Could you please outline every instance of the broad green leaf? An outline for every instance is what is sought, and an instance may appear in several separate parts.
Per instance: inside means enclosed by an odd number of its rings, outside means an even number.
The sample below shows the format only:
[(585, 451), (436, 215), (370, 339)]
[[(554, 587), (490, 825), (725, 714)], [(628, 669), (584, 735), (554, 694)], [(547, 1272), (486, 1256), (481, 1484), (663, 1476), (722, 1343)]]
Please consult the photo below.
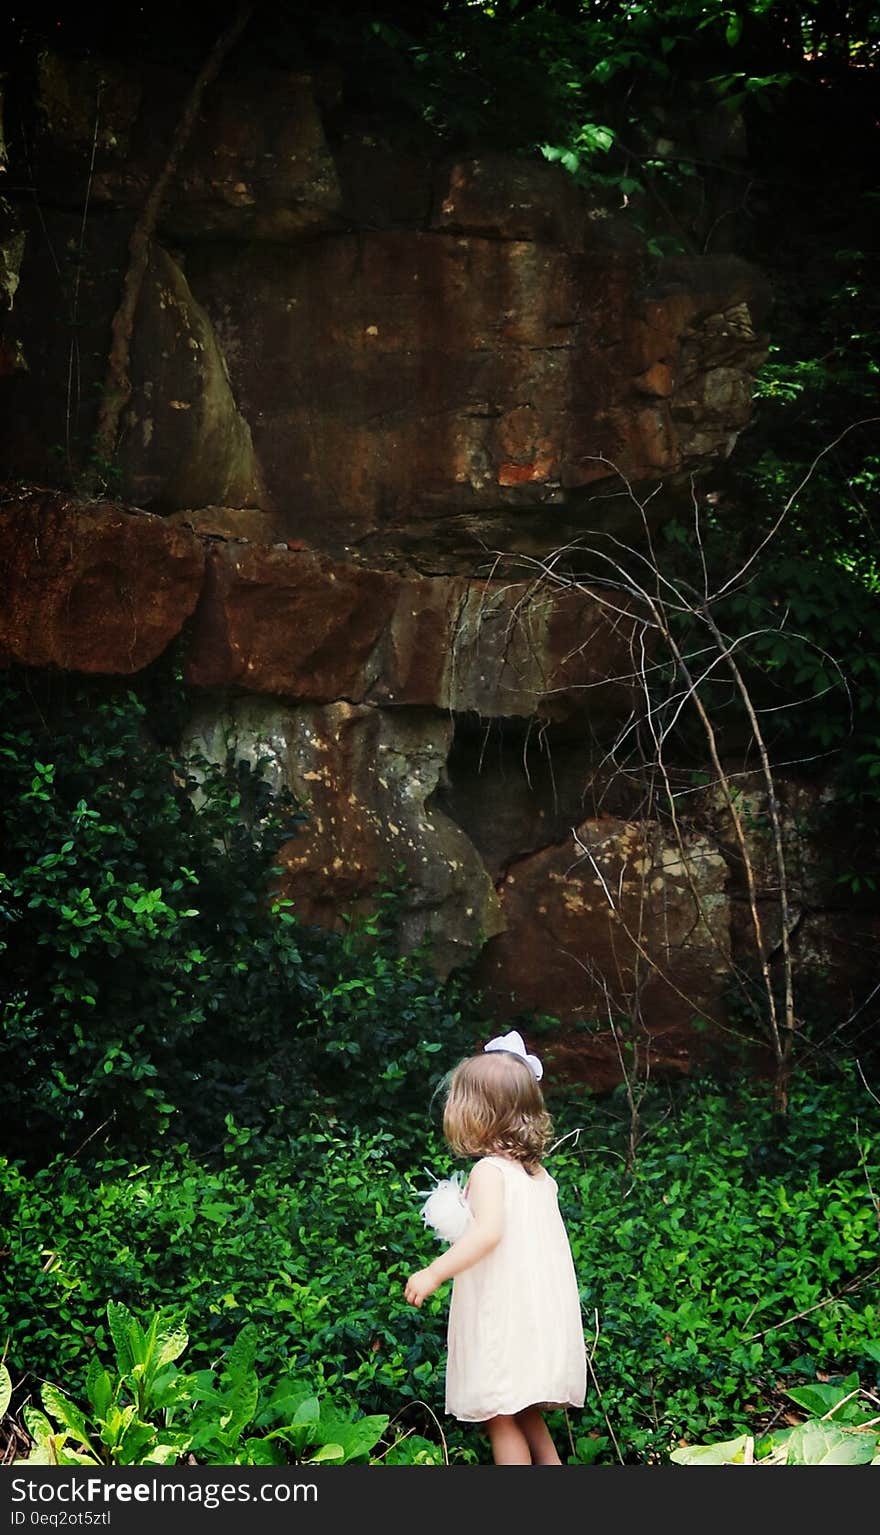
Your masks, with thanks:
[(736, 1439), (715, 1444), (680, 1448), (672, 1451), (670, 1457), (673, 1462), (683, 1465), (709, 1465), (738, 1464), (742, 1463), (749, 1436), (744, 1435)]
[(113, 1407), (101, 1428), (100, 1437), (103, 1443), (112, 1449), (120, 1443), (129, 1425), (135, 1417), (136, 1411), (134, 1404), (129, 1404), (123, 1409)]
[(144, 1457), (142, 1463), (146, 1464), (169, 1465), (176, 1464), (180, 1459), (186, 1445), (181, 1445), (163, 1442), (155, 1445)]
[(105, 1418), (112, 1402), (112, 1384), (110, 1375), (101, 1365), (97, 1358), (93, 1358), (88, 1368), (86, 1379), (86, 1391), (97, 1418)]
[(129, 1349), (132, 1361), (132, 1368), (140, 1367), (141, 1371), (150, 1363), (154, 1344), (157, 1319), (155, 1312), (149, 1322), (145, 1331), (136, 1317), (130, 1315), (128, 1334)]
[(285, 1463), (284, 1455), (278, 1445), (264, 1438), (251, 1437), (244, 1441), (244, 1448), (247, 1453), (250, 1463), (256, 1465), (281, 1465)]
[(778, 1454), (786, 1449), (794, 1428), (774, 1429), (767, 1434), (756, 1438), (756, 1459), (762, 1459), (769, 1454)]
[(303, 1401), (295, 1413), (291, 1427), (317, 1427), (320, 1420), (320, 1406), (318, 1398), (314, 1396), (310, 1396)]
[(833, 1384), (819, 1383), (787, 1390), (785, 1394), (798, 1405), (803, 1407), (813, 1417), (825, 1417), (830, 1414), (837, 1421), (861, 1422), (867, 1416), (858, 1399), (851, 1394), (858, 1384), (857, 1378), (854, 1383)]
[(66, 1396), (53, 1386), (47, 1383), (43, 1386), (41, 1394), (43, 1407), (49, 1415), (70, 1432), (73, 1437), (84, 1446), (91, 1448), (88, 1425), (84, 1414)]
[(8, 1409), (12, 1393), (12, 1384), (10, 1375), (8, 1369), (4, 1364), (0, 1364), (0, 1419), (4, 1416)]
[(371, 1451), (381, 1439), (384, 1430), (376, 1430), (359, 1422), (352, 1427), (343, 1439), (343, 1445), (346, 1461), (369, 1455)]
[(308, 1463), (316, 1463), (332, 1461), (343, 1461), (345, 1458), (345, 1452), (341, 1444), (335, 1443), (329, 1443), (321, 1446), (320, 1448), (313, 1456), (309, 1457)]
[(31, 1456), (26, 1458), (26, 1463), (56, 1465), (96, 1465), (101, 1464), (95, 1457), (84, 1452), (77, 1452), (67, 1448), (67, 1434), (65, 1430), (58, 1434), (50, 1432), (45, 1439), (41, 1439)]
[(156, 1439), (156, 1430), (152, 1425), (139, 1422), (132, 1422), (128, 1426), (119, 1443), (114, 1459), (115, 1463), (122, 1465), (139, 1464), (144, 1457), (146, 1450), (154, 1446)]
[(253, 1365), (256, 1350), (257, 1336), (256, 1329), (248, 1324), (240, 1331), (226, 1357), (224, 1375), (229, 1382), (229, 1388), (222, 1394), (221, 1401), (220, 1430), (228, 1443), (235, 1443), (244, 1427), (254, 1419), (259, 1397), (258, 1379)]
[(252, 1325), (246, 1325), (240, 1331), (228, 1352), (225, 1362), (225, 1372), (234, 1386), (249, 1377), (253, 1369), (257, 1343), (257, 1331)]
[(57, 1460), (53, 1455), (50, 1450), (47, 1442), (40, 1442), (32, 1451), (28, 1456), (24, 1457), (22, 1464), (31, 1465), (48, 1465), (57, 1464)]
[(53, 1435), (53, 1429), (47, 1417), (32, 1405), (28, 1405), (23, 1408), (22, 1416), (27, 1430), (32, 1439), (40, 1443), (48, 1441)]
[(225, 1435), (220, 1428), (215, 1417), (191, 1426), (187, 1447), (199, 1458), (207, 1458), (208, 1463), (218, 1463), (218, 1457), (228, 1455), (229, 1446)]
[(877, 1435), (869, 1432), (846, 1432), (831, 1424), (811, 1421), (795, 1428), (788, 1443), (787, 1464), (820, 1465), (853, 1465), (870, 1463), (877, 1449)]
[(577, 143), (590, 151), (599, 150), (606, 153), (611, 147), (614, 141), (614, 130), (599, 124), (585, 124), (578, 134)]
[(256, 1412), (259, 1393), (258, 1380), (255, 1371), (238, 1381), (226, 1396), (226, 1408), (223, 1420), (223, 1432), (231, 1441), (237, 1439), (244, 1427), (252, 1421)]
[(315, 1445), (320, 1439), (320, 1433), (316, 1424), (314, 1422), (301, 1425), (286, 1425), (270, 1432), (264, 1436), (271, 1441), (281, 1441), (290, 1446), (297, 1460), (301, 1458), (309, 1447)]
[(312, 1395), (311, 1388), (305, 1384), (293, 1382), (283, 1382), (275, 1390), (269, 1398), (264, 1411), (260, 1415), (260, 1421), (281, 1421), (292, 1422), (297, 1411), (304, 1401)]
[(353, 1420), (348, 1420), (322, 1411), (320, 1428), (322, 1436), (329, 1442), (337, 1442), (342, 1445), (346, 1460), (369, 1453), (387, 1429), (389, 1421), (388, 1415), (378, 1415), (366, 1416)]
[(131, 1346), (131, 1333), (132, 1317), (127, 1307), (122, 1303), (111, 1300), (107, 1306), (107, 1314), (108, 1324), (115, 1348), (117, 1368), (121, 1376), (127, 1374), (130, 1370), (134, 1362)]
[(193, 1371), (189, 1375), (176, 1377), (180, 1382), (185, 1380), (192, 1395), (200, 1399), (214, 1391), (215, 1383), (215, 1376), (213, 1370), (207, 1369)]
[(610, 1441), (607, 1436), (598, 1436), (594, 1438), (586, 1435), (578, 1438), (575, 1444), (577, 1463), (585, 1465), (592, 1464), (608, 1445)]
[(157, 1369), (150, 1384), (149, 1395), (149, 1409), (154, 1412), (159, 1409), (166, 1409), (178, 1405), (183, 1401), (192, 1401), (195, 1393), (187, 1377), (177, 1370), (173, 1363)]
[(57, 1463), (61, 1465), (81, 1465), (96, 1466), (103, 1463), (97, 1458), (85, 1452), (74, 1451), (67, 1448), (66, 1444), (63, 1440), (59, 1442), (57, 1453)]
[(178, 1325), (159, 1334), (156, 1341), (155, 1365), (158, 1369), (176, 1360), (185, 1350), (189, 1341), (187, 1332), (182, 1325)]
[(226, 1407), (227, 1403), (227, 1394), (212, 1387), (197, 1387), (189, 1388), (185, 1380), (186, 1389), (182, 1390), (179, 1396), (175, 1391), (168, 1390), (164, 1402), (171, 1406), (187, 1403), (193, 1404), (194, 1415), (201, 1424), (209, 1419), (216, 1422)]

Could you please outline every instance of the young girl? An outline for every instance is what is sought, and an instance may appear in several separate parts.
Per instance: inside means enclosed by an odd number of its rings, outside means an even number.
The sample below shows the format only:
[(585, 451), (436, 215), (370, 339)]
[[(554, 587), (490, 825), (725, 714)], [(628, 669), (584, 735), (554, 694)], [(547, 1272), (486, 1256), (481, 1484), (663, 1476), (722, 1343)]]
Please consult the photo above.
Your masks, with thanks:
[(539, 1084), (543, 1069), (537, 1057), (527, 1054), (521, 1036), (513, 1030), (455, 1068), (449, 1079), (443, 1121), (445, 1137), (454, 1153), (478, 1158), (465, 1188), (466, 1228), (445, 1252), (407, 1281), (404, 1298), (417, 1308), (448, 1278), (454, 1278), (448, 1328), (446, 1411), (462, 1421), (486, 1424), (495, 1464), (562, 1464), (542, 1415), (546, 1407), (585, 1403), (586, 1359), (578, 1290), (569, 1243), (557, 1203), (557, 1185), (540, 1163), (551, 1129)]

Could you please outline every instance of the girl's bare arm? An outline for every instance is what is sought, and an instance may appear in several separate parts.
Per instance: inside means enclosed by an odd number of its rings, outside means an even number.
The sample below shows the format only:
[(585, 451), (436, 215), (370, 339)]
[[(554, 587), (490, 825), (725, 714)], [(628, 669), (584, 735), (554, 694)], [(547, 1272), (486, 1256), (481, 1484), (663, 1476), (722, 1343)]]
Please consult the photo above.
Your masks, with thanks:
[(468, 1201), (473, 1217), (465, 1234), (440, 1255), (426, 1268), (410, 1276), (405, 1289), (405, 1300), (417, 1307), (445, 1281), (466, 1270), (485, 1256), (496, 1246), (502, 1236), (504, 1201), (503, 1175), (500, 1169), (488, 1162), (480, 1162), (472, 1171), (468, 1187)]

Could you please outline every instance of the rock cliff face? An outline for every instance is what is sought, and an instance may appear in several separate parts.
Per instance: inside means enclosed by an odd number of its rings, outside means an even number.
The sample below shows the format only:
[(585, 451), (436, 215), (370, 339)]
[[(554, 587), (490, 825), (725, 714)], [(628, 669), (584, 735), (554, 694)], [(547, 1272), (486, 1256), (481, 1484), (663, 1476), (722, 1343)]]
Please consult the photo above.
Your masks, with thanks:
[[(765, 351), (760, 325), (765, 296), (759, 275), (731, 256), (655, 261), (634, 232), (593, 207), (558, 166), (495, 154), (457, 162), (394, 155), (371, 135), (336, 128), (332, 147), (324, 127), (328, 84), (282, 70), (219, 80), (210, 92), (163, 206), (133, 337), (130, 399), (119, 451), (124, 498), (161, 513), (221, 506), (271, 513), (274, 534), (373, 564), (417, 557), (430, 568), (472, 568), (482, 549), (533, 538), (546, 548), (572, 522), (581, 527), (584, 491), (620, 471), (634, 481), (680, 476), (727, 454), (747, 420), (754, 373)], [(10, 385), (0, 450), (9, 472), (44, 479), (47, 446), (75, 462), (91, 432), (132, 225), (159, 170), (189, 82), (176, 77), (144, 79), (120, 66), (43, 57), (36, 86), (32, 170), (40, 196), (39, 217), (30, 212), (15, 319), (29, 367)]]
[[(555, 585), (546, 572), (555, 547), (589, 529), (625, 530), (632, 505), (623, 483), (673, 486), (728, 453), (749, 416), (753, 377), (764, 354), (761, 279), (733, 256), (653, 261), (636, 235), (593, 209), (558, 167), (495, 154), (454, 162), (409, 156), (354, 128), (325, 127), (333, 83), (278, 71), (223, 79), (213, 87), (162, 210), (132, 339), (132, 394), (106, 496), (96, 501), (10, 488), (0, 507), (0, 559), (6, 587), (0, 653), (6, 662), (129, 675), (178, 642), (194, 702), (185, 744), (202, 754), (259, 753), (310, 811), (304, 831), (281, 852), (284, 885), (305, 920), (331, 924), (367, 903), (381, 878), (403, 872), (410, 888), (403, 941), (431, 940), (441, 970), (479, 956), (478, 974), (499, 1014), (532, 1010), (599, 1027), (581, 1050), (581, 1070), (599, 1086), (620, 1075), (607, 1011), (628, 1009), (652, 1034), (657, 1061), (682, 1066), (694, 1047), (693, 1018), (725, 1023), (725, 981), (741, 944), (734, 861), (711, 803), (678, 847), (601, 773), (607, 743), (632, 711), (634, 615), (595, 586)], [(188, 82), (45, 56), (33, 103), (39, 219), (22, 207), (13, 219), (6, 291), (25, 368), (9, 369), (0, 452), (6, 479), (46, 484), (49, 447), (74, 470), (91, 435), (130, 230), (162, 162)], [(535, 580), (503, 573), (497, 550), (531, 558)]]

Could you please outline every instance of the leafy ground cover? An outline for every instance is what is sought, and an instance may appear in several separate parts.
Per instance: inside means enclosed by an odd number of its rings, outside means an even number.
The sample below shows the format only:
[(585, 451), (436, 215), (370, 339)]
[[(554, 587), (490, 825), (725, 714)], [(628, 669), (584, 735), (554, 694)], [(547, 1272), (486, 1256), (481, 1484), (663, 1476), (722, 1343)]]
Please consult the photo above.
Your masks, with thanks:
[[(415, 1312), (403, 1303), (403, 1280), (433, 1247), (418, 1210), (431, 1177), (451, 1170), (431, 1097), (445, 1069), (487, 1035), (478, 1000), (463, 977), (441, 984), (422, 957), (398, 954), (391, 899), (374, 922), (333, 935), (302, 928), (283, 905), (266, 897), (278, 843), (298, 807), (280, 806), (232, 760), (194, 787), (144, 678), (139, 695), (107, 685), (14, 674), (7, 681), (0, 764), (8, 815), (2, 886), (3, 1116), (0, 1211), (4, 1265), (0, 1334), (10, 1378), (12, 1447), (122, 1459), (127, 1455), (318, 1455), (432, 1463), (488, 1457), (483, 1441), (442, 1420), (446, 1292)], [(581, 1283), (591, 1382), (585, 1409), (553, 1424), (572, 1462), (662, 1463), (677, 1449), (790, 1427), (791, 1391), (858, 1378), (860, 1390), (877, 1390), (878, 1105), (861, 1072), (826, 1059), (826, 1078), (797, 1077), (786, 1126), (774, 1122), (767, 1088), (739, 1073), (651, 1088), (643, 1102), (636, 1166), (627, 1172), (630, 1128), (623, 1096), (597, 1099), (572, 1087), (550, 1099), (560, 1139), (551, 1157)], [(152, 1337), (164, 1371), (150, 1419), (136, 1353)], [(157, 687), (167, 711), (173, 678)]]
[[(252, 1134), (230, 1122), (222, 1154), (206, 1162), (181, 1144), (144, 1160), (58, 1160), (34, 1172), (9, 1159), (1, 1168), (7, 1283), (0, 1301), (0, 1330), (20, 1403), (37, 1404), (44, 1380), (75, 1401), (88, 1401), (90, 1361), (113, 1353), (107, 1301), (137, 1314), (156, 1311), (187, 1333), (191, 1355), (221, 1373), (247, 1336), (248, 1368), (262, 1382), (262, 1412), (284, 1387), (354, 1423), (360, 1414), (395, 1426), (373, 1449), (380, 1454), (409, 1432), (392, 1456), (487, 1458), (483, 1442), (442, 1420), (446, 1287), (417, 1314), (402, 1301), (404, 1277), (433, 1247), (419, 1217), (420, 1192), (451, 1165), (433, 1130), (415, 1119), (375, 1133), (317, 1116), (298, 1138)], [(676, 1448), (790, 1426), (790, 1390), (856, 1375), (866, 1390), (877, 1391), (878, 1157), (880, 1133), (867, 1131), (857, 1083), (801, 1084), (786, 1138), (774, 1139), (770, 1110), (760, 1090), (727, 1091), (707, 1080), (659, 1100), (634, 1173), (622, 1180), (623, 1123), (613, 1104), (572, 1097), (555, 1105), (559, 1132), (569, 1136), (551, 1156), (580, 1280), (591, 1379), (585, 1409), (553, 1424), (571, 1461), (638, 1464), (665, 1461)]]

